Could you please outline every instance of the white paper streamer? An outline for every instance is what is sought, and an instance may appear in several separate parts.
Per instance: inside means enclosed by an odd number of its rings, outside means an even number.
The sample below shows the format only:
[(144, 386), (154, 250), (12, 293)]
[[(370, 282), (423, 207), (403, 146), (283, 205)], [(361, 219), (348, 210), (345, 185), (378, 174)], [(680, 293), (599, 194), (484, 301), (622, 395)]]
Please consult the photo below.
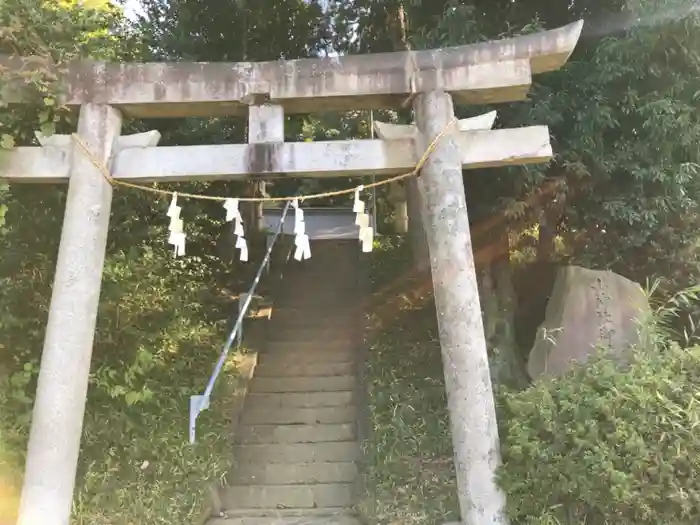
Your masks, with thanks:
[(240, 260), (244, 262), (248, 262), (248, 249), (247, 242), (245, 238), (241, 236), (239, 236), (236, 241), (235, 248), (240, 250)]
[(308, 235), (304, 234), (300, 234), (295, 237), (295, 245), (296, 247), (294, 256), (295, 260), (299, 261), (309, 259), (311, 256), (309, 239)]
[(370, 218), (369, 214), (365, 213), (361, 213), (356, 216), (356, 219), (355, 224), (360, 227), (360, 229), (367, 227), (370, 225)]
[(354, 199), (353, 212), (358, 213), (363, 213), (365, 208), (364, 202), (360, 198), (360, 193), (364, 190), (364, 186), (362, 184), (356, 188), (355, 193)]
[(235, 219), (238, 220), (242, 220), (240, 213), (239, 206), (239, 200), (235, 198), (230, 198), (225, 200), (223, 207), (225, 208), (226, 212), (226, 221), (229, 222)]
[(373, 240), (374, 234), (372, 226), (367, 226), (360, 229), (360, 240), (362, 244), (362, 251), (366, 253), (371, 252), (373, 247)]
[(234, 228), (234, 234), (240, 237), (244, 236), (245, 234), (242, 219), (241, 221), (238, 217), (235, 219)]
[(359, 227), (358, 237), (362, 245), (362, 252), (371, 252), (373, 245), (373, 238), (374, 234), (373, 229), (370, 225), (370, 217), (366, 210), (365, 202), (360, 199), (360, 193), (364, 190), (364, 186), (362, 184), (356, 188), (353, 209), (356, 214), (355, 225)]
[(171, 232), (169, 238), (168, 242), (174, 246), (174, 254), (176, 257), (185, 255), (186, 235), (184, 232)]
[(170, 218), (168, 243), (174, 246), (174, 257), (185, 256), (186, 235), (184, 232), (184, 227), (183, 220), (180, 218), (181, 208), (177, 203), (178, 193), (174, 192), (166, 215)]
[(311, 255), (309, 238), (306, 232), (304, 216), (304, 211), (300, 208), (298, 199), (294, 199), (291, 204), (295, 211), (294, 227), (295, 243), (296, 247), (294, 257), (298, 261), (309, 259)]

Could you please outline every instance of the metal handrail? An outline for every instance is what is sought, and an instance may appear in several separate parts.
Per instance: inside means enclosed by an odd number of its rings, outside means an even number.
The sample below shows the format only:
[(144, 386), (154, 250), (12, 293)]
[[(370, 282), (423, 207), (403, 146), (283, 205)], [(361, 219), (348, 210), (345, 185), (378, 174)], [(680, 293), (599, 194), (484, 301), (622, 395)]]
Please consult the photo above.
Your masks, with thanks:
[(265, 256), (259, 268), (243, 304), (240, 308), (236, 322), (222, 350), (213, 372), (202, 395), (193, 395), (190, 397), (189, 416), (189, 438), (190, 444), (195, 444), (195, 435), (196, 419), (202, 411), (209, 408), (210, 397), (217, 379), (227, 358), (237, 334), (241, 329), (242, 323), (250, 305), (253, 295), (271, 255), (272, 250), (278, 237), (283, 230), (285, 219), (292, 201), (287, 201), (285, 206), (276, 231), (271, 242), (267, 248)]

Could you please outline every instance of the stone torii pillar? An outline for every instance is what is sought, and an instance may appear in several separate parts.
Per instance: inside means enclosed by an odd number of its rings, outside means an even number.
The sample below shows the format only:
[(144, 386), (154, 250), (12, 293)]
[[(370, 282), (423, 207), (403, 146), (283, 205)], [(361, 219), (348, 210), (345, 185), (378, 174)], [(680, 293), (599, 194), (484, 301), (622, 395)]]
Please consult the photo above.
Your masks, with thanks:
[[(503, 514), (505, 499), (493, 476), (500, 462), (498, 430), (470, 231), (459, 149), (448, 133), (437, 145), (421, 171), (418, 183), (421, 196), (421, 212), (428, 242), (449, 413), (450, 417), (459, 500), (463, 523), (467, 525), (504, 525), (508, 522)], [(455, 118), (452, 97), (441, 90), (417, 95), (414, 101), (414, 110), (422, 144), (426, 147)]]
[[(42, 356), (30, 433), (18, 525), (68, 524), (70, 516), (81, 437), (89, 373), (112, 199), (112, 187), (86, 156), (75, 150), (72, 160), (70, 180)], [(106, 165), (110, 164), (121, 131), (122, 115), (109, 105), (87, 104), (81, 109), (78, 126), (78, 135)]]
[[(31, 424), (23, 486), (20, 503), (18, 525), (69, 525), (85, 407), (112, 198), (112, 187), (93, 163), (77, 146), (73, 146), (72, 156), (68, 154), (71, 148), (70, 136), (56, 135), (46, 138), (38, 136), (39, 142), (46, 145), (55, 157), (70, 175), (59, 249)], [(105, 166), (110, 166), (115, 155), (130, 148), (155, 146), (161, 136), (155, 131), (120, 137), (122, 118), (120, 111), (108, 105), (87, 103), (80, 110), (77, 134)]]

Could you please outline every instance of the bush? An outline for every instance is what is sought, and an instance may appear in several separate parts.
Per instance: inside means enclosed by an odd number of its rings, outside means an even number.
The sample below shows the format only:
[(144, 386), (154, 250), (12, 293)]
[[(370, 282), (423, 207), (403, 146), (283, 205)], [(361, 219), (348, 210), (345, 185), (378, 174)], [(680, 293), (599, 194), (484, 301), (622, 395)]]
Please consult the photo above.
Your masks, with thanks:
[[(228, 365), (218, 384), (211, 408), (198, 419), (198, 442), (192, 447), (188, 441), (188, 396), (201, 393), (212, 370), (227, 332), (227, 318), (235, 308), (224, 308), (216, 294), (213, 262), (192, 257), (175, 260), (167, 248), (140, 245), (108, 255), (105, 268), (72, 518), (72, 524), (109, 525), (192, 523), (200, 516), (207, 497), (207, 484), (215, 482), (228, 470), (230, 458), (229, 421), (225, 410), (230, 383), (236, 376)], [(31, 237), (14, 237), (0, 259), (0, 397), (0, 523), (14, 523), (39, 362), (50, 295), (53, 258), (35, 246), (26, 247)]]
[(697, 386), (700, 382), (700, 346), (682, 350), (678, 345), (671, 345), (665, 352), (654, 355), (638, 354), (631, 366), (621, 370), (602, 356), (561, 378), (539, 382), (525, 391), (504, 394), (499, 401), (504, 466), (498, 475), (507, 494), (509, 516), (514, 524), (610, 525), (695, 525), (700, 522), (700, 398)]

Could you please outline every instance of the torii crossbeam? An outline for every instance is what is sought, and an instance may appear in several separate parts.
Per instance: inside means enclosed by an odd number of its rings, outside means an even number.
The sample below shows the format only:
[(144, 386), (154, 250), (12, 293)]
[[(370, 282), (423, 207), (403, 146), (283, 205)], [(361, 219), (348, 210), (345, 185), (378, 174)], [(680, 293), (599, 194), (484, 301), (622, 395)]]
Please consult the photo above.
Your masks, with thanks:
[[(579, 39), (582, 21), (554, 30), (495, 42), (433, 50), (257, 63), (186, 63), (110, 64), (87, 62), (72, 64), (62, 79), (66, 104), (80, 109), (77, 135), (115, 179), (133, 182), (233, 179), (250, 177), (388, 175), (410, 171), (427, 147), (454, 119), (453, 102), (475, 104), (521, 100), (528, 94), (532, 75), (563, 67)], [(70, 517), (113, 189), (94, 162), (64, 136), (42, 140), (44, 147), (15, 149), (0, 167), (0, 179), (16, 182), (68, 182), (68, 194), (32, 421), (18, 525), (67, 525)], [(452, 432), (462, 521), (467, 525), (504, 524), (502, 495), (492, 477), (498, 464), (498, 437), (461, 169), (545, 161), (551, 157), (548, 129), (543, 126), (506, 130), (490, 130), (493, 120), (485, 117), (479, 123), (441, 138), (421, 171), (422, 216), (429, 245)], [(338, 110), (394, 108), (412, 96), (416, 122), (414, 127), (383, 128), (380, 140), (303, 143), (284, 143), (284, 114)], [(156, 147), (157, 133), (120, 137), (122, 116), (163, 117), (249, 115), (249, 145)], [(22, 58), (9, 59), (10, 67), (21, 66)]]

